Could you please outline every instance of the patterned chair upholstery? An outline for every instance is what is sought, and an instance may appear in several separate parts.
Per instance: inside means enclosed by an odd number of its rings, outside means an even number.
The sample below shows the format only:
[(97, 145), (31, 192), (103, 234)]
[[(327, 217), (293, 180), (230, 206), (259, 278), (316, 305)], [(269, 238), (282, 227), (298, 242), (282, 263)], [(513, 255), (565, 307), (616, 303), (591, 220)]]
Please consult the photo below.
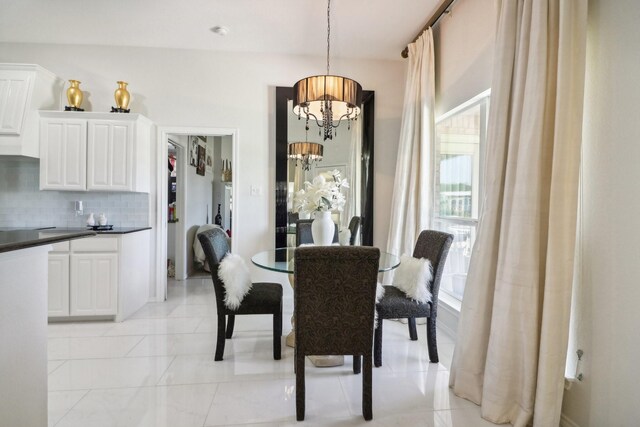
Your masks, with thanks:
[(380, 251), (376, 247), (343, 247), (305, 247), (296, 249), (295, 256), (296, 287), (294, 295), (295, 301), (296, 333), (295, 360), (296, 384), (296, 406), (297, 420), (303, 420), (305, 412), (305, 355), (353, 355), (353, 373), (359, 373), (364, 362), (362, 399), (363, 415), (366, 420), (372, 419), (372, 353), (375, 299)]
[(360, 229), (361, 221), (361, 217), (359, 216), (353, 216), (350, 221), (348, 227), (350, 231), (350, 238), (349, 243), (351, 246), (355, 245), (358, 233), (359, 233)]
[(389, 319), (408, 318), (409, 335), (411, 340), (418, 340), (417, 335), (415, 319), (423, 317), (427, 318), (427, 341), (430, 361), (436, 364), (439, 360), (436, 337), (436, 321), (438, 301), (438, 297), (440, 282), (448, 252), (453, 239), (453, 235), (433, 230), (425, 230), (420, 233), (413, 252), (413, 258), (426, 258), (430, 260), (432, 266), (433, 278), (428, 288), (432, 295), (432, 301), (425, 303), (419, 303), (407, 297), (403, 291), (393, 286), (385, 286), (385, 294), (377, 305), (378, 319), (378, 326), (375, 331), (374, 344), (374, 363), (376, 367), (382, 366), (382, 341), (383, 319)]
[(273, 356), (275, 360), (281, 360), (282, 310), (282, 297), (283, 293), (282, 286), (276, 283), (253, 283), (251, 289), (244, 298), (239, 308), (235, 310), (228, 309), (224, 304), (225, 290), (223, 282), (218, 276), (219, 264), (229, 251), (229, 246), (226, 234), (222, 229), (217, 228), (201, 232), (197, 236), (203, 247), (210, 269), (215, 292), (217, 307), (217, 341), (214, 361), (223, 360), (225, 337), (230, 340), (232, 337), (236, 315), (267, 314), (273, 314)]
[[(311, 230), (311, 226), (313, 221), (312, 219), (302, 220), (296, 221), (296, 248), (302, 244), (313, 244), (313, 239)], [(337, 243), (339, 240), (338, 230), (338, 226), (339, 225), (335, 224), (335, 230), (333, 239), (333, 243)]]

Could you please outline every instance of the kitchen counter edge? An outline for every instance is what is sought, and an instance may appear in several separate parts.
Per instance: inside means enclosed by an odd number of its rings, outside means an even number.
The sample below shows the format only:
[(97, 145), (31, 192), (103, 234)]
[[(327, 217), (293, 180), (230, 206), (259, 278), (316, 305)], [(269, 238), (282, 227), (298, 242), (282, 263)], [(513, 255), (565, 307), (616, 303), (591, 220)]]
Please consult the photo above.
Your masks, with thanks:
[(96, 233), (97, 235), (110, 234), (126, 234), (148, 230), (152, 230), (152, 227), (121, 227), (115, 228), (111, 230), (95, 230), (79, 228), (52, 228), (39, 231), (46, 233), (72, 232), (88, 231)]
[(65, 241), (95, 236), (96, 232), (89, 230), (70, 232), (65, 232), (62, 234), (58, 234), (47, 236), (40, 230), (18, 230), (14, 231), (7, 231), (0, 234), (0, 253), (4, 253), (39, 246)]

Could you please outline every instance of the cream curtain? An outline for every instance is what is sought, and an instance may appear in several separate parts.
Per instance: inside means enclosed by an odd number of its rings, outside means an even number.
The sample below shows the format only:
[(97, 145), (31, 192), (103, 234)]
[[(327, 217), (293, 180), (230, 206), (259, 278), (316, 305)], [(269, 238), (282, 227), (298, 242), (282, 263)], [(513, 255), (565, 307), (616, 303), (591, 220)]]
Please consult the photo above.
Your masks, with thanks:
[(587, 0), (498, 0), (498, 18), (487, 153), (484, 203), (466, 285), (450, 379), (450, 384), (456, 394), (480, 404), (483, 417), (494, 422), (524, 426), (533, 421), (534, 426), (558, 426), (561, 410), (565, 361), (566, 357), (575, 243), (582, 117), (587, 13)]
[(430, 169), (434, 144), (434, 104), (435, 82), (433, 36), (430, 27), (413, 43), (408, 46), (408, 68), (404, 98), (404, 104), (393, 194), (392, 199), (390, 224), (387, 251), (396, 254), (411, 254), (418, 234), (429, 227), (431, 212), (431, 199), (433, 192), (433, 177)]

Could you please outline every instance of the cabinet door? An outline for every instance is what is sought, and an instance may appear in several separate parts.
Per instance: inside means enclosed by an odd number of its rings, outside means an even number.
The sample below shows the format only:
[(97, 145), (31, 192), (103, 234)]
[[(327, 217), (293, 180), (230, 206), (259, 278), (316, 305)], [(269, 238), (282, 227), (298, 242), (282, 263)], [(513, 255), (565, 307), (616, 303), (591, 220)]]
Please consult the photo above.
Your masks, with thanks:
[(70, 298), (70, 312), (72, 316), (95, 315), (115, 315), (117, 311), (117, 290), (118, 276), (117, 253), (90, 253), (88, 254), (71, 254)]
[(40, 189), (65, 190), (75, 191), (86, 190), (86, 151), (87, 147), (86, 128), (86, 121), (75, 119), (47, 119), (41, 119), (40, 126)]
[(69, 316), (69, 254), (50, 253), (48, 257), (48, 317)]
[(29, 91), (31, 87), (33, 75), (32, 72), (4, 70), (0, 70), (0, 134), (11, 135), (20, 135), (26, 111), (26, 104), (29, 97)]
[(108, 120), (89, 120), (88, 125), (88, 151), (87, 162), (88, 181), (87, 185), (89, 190), (103, 190), (110, 191), (119, 190), (132, 191), (132, 177), (134, 134), (134, 123)]

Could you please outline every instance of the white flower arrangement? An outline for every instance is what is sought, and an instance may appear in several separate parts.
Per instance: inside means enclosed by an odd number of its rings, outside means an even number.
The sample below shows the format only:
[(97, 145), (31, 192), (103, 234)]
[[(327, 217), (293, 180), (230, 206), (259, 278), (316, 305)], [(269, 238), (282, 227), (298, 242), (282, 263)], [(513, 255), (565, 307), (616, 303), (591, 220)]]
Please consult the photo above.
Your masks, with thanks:
[(295, 194), (294, 201), (295, 209), (300, 212), (327, 211), (342, 210), (346, 201), (345, 195), (341, 193), (341, 188), (349, 188), (347, 180), (341, 179), (339, 170), (333, 170), (333, 171), (322, 173), (315, 177), (312, 182), (304, 182), (305, 189), (302, 189)]

